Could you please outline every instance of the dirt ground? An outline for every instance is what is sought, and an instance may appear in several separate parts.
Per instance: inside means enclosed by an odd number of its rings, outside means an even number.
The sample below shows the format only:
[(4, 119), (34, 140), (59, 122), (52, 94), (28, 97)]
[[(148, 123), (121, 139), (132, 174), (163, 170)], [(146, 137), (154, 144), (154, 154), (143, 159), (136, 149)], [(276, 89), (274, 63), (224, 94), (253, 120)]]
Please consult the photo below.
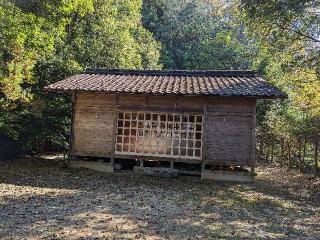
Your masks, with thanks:
[(277, 168), (265, 167), (258, 168), (256, 182), (252, 184), (236, 184), (207, 181), (202, 181), (197, 177), (184, 176), (176, 179), (169, 179), (143, 176), (127, 172), (111, 174), (99, 173), (89, 170), (71, 170), (60, 168), (56, 161), (40, 158), (28, 158), (19, 160), (0, 162), (0, 239), (320, 239), (320, 181), (308, 176), (288, 173)]

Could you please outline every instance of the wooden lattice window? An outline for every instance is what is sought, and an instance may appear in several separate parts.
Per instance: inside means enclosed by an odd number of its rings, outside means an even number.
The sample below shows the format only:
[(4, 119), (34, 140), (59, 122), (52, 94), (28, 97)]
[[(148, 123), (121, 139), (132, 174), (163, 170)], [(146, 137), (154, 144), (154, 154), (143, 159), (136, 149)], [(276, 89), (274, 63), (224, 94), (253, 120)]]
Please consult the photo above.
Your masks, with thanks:
[(150, 112), (119, 111), (117, 118), (116, 143), (115, 150), (115, 154), (150, 156), (159, 156), (175, 158), (196, 159), (201, 159), (202, 155), (203, 135), (203, 114), (186, 114), (172, 113)]

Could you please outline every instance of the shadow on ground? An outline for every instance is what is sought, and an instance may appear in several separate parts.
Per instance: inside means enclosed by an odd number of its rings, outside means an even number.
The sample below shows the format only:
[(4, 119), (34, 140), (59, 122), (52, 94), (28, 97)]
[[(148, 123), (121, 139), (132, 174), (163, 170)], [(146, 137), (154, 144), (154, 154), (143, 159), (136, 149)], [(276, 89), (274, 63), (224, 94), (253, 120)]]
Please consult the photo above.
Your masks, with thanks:
[(38, 158), (31, 158), (13, 161), (0, 162), (0, 239), (7, 239), (31, 238), (38, 239), (44, 238), (85, 239), (215, 239), (219, 238), (228, 239), (317, 239), (319, 232), (319, 200), (314, 187), (310, 190), (301, 185), (302, 191), (298, 191), (296, 182), (286, 183), (279, 181), (280, 177), (274, 175), (282, 172), (271, 171), (272, 175), (262, 170), (254, 184), (230, 184), (206, 181), (202, 181), (197, 177), (181, 177), (177, 179), (169, 179), (150, 177), (127, 173), (104, 174), (88, 170), (70, 170), (61, 168), (56, 161)]

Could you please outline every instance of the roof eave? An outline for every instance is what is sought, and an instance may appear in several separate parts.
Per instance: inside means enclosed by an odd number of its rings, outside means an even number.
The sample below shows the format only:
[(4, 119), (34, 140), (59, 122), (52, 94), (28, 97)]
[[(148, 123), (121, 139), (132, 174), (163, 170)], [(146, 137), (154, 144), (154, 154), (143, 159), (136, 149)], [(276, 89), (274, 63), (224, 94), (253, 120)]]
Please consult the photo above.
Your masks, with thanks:
[(286, 99), (288, 96), (285, 94), (277, 96), (275, 95), (230, 95), (208, 94), (182, 94), (166, 93), (162, 94), (158, 93), (154, 93), (124, 92), (114, 91), (112, 92), (95, 90), (67, 89), (53, 89), (47, 87), (43, 89), (48, 92), (67, 93), (81, 92), (94, 93), (108, 94), (117, 95), (126, 95), (147, 96), (176, 96), (197, 97), (210, 97), (231, 98), (241, 98), (262, 99)]

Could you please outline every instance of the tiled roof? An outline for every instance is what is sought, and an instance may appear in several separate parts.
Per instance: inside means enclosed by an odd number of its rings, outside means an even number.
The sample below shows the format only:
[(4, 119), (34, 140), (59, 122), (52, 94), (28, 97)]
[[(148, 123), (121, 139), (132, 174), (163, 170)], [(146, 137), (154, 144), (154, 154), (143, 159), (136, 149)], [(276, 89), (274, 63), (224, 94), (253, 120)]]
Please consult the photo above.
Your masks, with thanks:
[(82, 74), (74, 75), (63, 80), (50, 85), (45, 88), (46, 90), (57, 91), (88, 91), (112, 93), (117, 93), (161, 95), (219, 96), (247, 96), (261, 98), (271, 98), (286, 97), (286, 95), (275, 87), (271, 86), (264, 80), (252, 71), (242, 71), (238, 70), (222, 71), (173, 71), (151, 70), (127, 70), (113, 69), (109, 70), (103, 69), (88, 69)]

